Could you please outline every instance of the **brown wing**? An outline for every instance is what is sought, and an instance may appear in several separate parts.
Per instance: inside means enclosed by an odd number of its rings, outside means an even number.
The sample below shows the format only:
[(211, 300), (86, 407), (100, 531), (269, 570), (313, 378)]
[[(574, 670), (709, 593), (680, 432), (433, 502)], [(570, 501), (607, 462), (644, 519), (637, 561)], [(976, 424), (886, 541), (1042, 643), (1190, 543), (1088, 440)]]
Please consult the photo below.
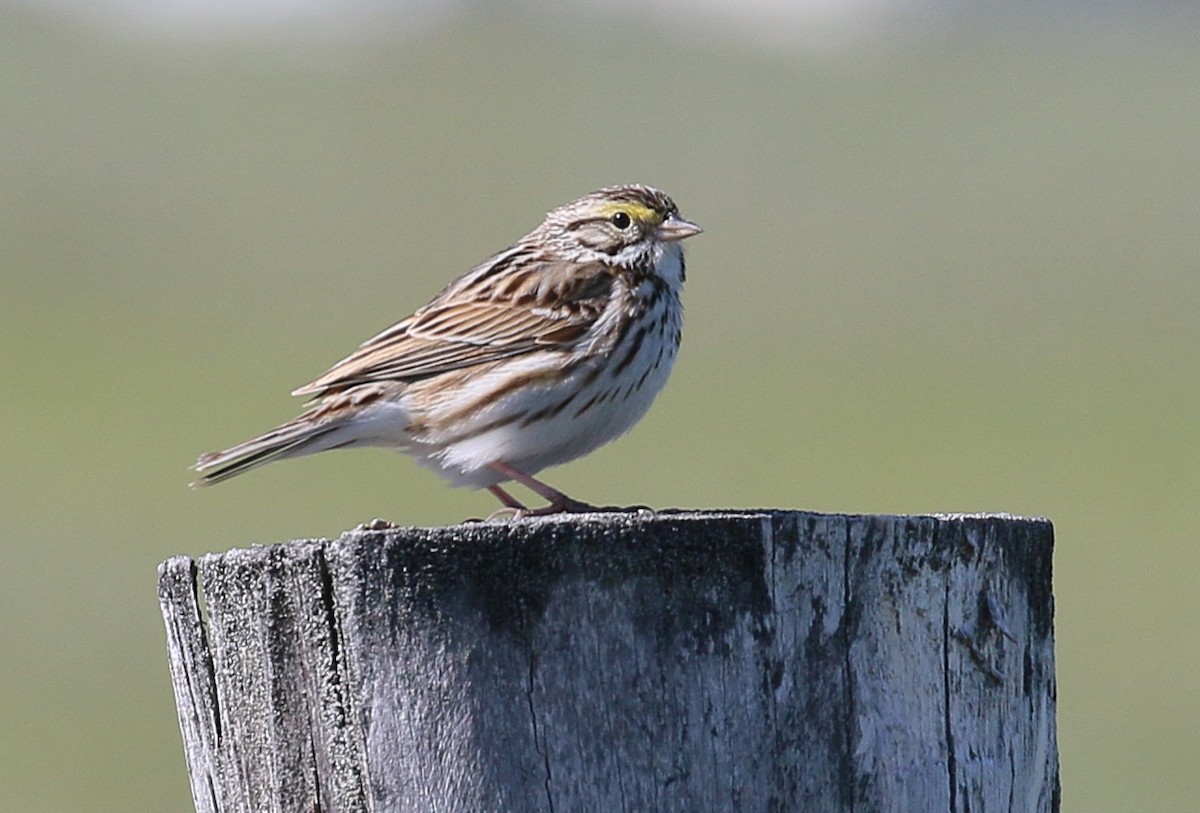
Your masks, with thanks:
[(486, 284), (487, 278), (477, 279), (475, 286), (450, 288), (430, 304), (363, 344), (358, 350), (312, 382), (294, 391), (292, 395), (322, 395), (366, 383), (385, 381), (410, 382), (449, 371), (495, 361), (546, 348), (568, 346), (585, 333), (601, 313), (613, 280), (602, 267), (576, 269), (576, 277), (548, 290), (545, 275), (527, 274), (527, 285), (518, 287), (508, 284), (501, 288)]

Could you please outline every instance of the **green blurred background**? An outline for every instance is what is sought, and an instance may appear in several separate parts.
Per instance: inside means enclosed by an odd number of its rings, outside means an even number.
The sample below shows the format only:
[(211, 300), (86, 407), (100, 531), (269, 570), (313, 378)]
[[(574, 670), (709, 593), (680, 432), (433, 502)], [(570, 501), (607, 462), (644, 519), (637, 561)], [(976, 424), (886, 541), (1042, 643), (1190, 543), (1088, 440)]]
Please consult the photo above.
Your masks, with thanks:
[(1200, 24), (1185, 16), (957, 20), (801, 37), (802, 26), (760, 29), (628, 3), (581, 16), (526, 3), (501, 12), (467, 4), (406, 27), (402, 15), (356, 28), (318, 20), (298, 29), (237, 31), (105, 24), (56, 4), (50, 12), (0, 5), (0, 352), (7, 375), (0, 495), (4, 527), (0, 590), (0, 797), (10, 811), (191, 811), (155, 596), (155, 565), (167, 556), (330, 534), (379, 515), (404, 524), (445, 524), (493, 510), (490, 494), (452, 490), (408, 460), (382, 451), (327, 455), (273, 467), (213, 490), (189, 492), (187, 467), (198, 453), (240, 440), (295, 413), (287, 393), (538, 222), (544, 210), (601, 185), (638, 180), (664, 187), (707, 232), (690, 243), (688, 319), (677, 373), (649, 416), (628, 438), (549, 475), (554, 484), (591, 501), (689, 507), (766, 506), (854, 512), (1004, 511), (1049, 516), (1055, 523), (1060, 742), (1065, 811), (1194, 810), (1200, 797), (1200, 681), (1197, 403), (1200, 398)]

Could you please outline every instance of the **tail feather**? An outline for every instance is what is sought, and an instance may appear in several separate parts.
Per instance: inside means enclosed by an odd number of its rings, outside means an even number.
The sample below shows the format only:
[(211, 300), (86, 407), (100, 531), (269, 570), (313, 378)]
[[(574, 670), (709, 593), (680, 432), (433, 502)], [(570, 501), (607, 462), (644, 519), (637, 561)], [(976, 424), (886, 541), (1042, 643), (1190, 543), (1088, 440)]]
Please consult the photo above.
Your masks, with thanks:
[(329, 422), (318, 425), (301, 418), (222, 451), (206, 453), (199, 458), (193, 468), (203, 475), (189, 485), (194, 489), (216, 484), (257, 467), (277, 460), (309, 454), (337, 447), (337, 443), (330, 443), (328, 436), (340, 426), (340, 422)]

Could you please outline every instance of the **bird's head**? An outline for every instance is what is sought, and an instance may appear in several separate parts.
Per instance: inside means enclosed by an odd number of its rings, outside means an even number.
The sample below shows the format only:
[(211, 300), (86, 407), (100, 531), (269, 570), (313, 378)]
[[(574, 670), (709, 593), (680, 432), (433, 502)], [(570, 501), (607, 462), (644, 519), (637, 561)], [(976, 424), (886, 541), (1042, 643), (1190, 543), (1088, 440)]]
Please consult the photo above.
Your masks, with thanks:
[(612, 264), (631, 265), (645, 259), (647, 255), (702, 231), (699, 226), (681, 217), (674, 202), (660, 190), (645, 185), (624, 185), (604, 188), (555, 209), (549, 213), (539, 230), (562, 251), (581, 261), (594, 260)]

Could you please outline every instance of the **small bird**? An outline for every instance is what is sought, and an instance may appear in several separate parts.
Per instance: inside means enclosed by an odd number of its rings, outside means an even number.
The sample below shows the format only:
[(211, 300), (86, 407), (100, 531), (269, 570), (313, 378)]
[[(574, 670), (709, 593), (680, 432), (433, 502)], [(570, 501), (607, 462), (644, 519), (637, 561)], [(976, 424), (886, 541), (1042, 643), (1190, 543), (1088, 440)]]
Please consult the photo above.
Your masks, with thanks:
[[(517, 516), (588, 510), (592, 508), (533, 477), (542, 469), (581, 457), (624, 433), (643, 417), (669, 377), (680, 344), (685, 264), (680, 240), (702, 232), (699, 226), (681, 217), (671, 197), (647, 185), (607, 187), (550, 211), (542, 223), (519, 241), (462, 275), (419, 310), (370, 339), (320, 377), (291, 393), (312, 398), (303, 414), (277, 428), (225, 450), (202, 455), (193, 468), (201, 474), (192, 487), (212, 485), (266, 463), (333, 449), (370, 446), (399, 449), (456, 485), (488, 489)], [(517, 481), (550, 503), (531, 511), (499, 484)]]

